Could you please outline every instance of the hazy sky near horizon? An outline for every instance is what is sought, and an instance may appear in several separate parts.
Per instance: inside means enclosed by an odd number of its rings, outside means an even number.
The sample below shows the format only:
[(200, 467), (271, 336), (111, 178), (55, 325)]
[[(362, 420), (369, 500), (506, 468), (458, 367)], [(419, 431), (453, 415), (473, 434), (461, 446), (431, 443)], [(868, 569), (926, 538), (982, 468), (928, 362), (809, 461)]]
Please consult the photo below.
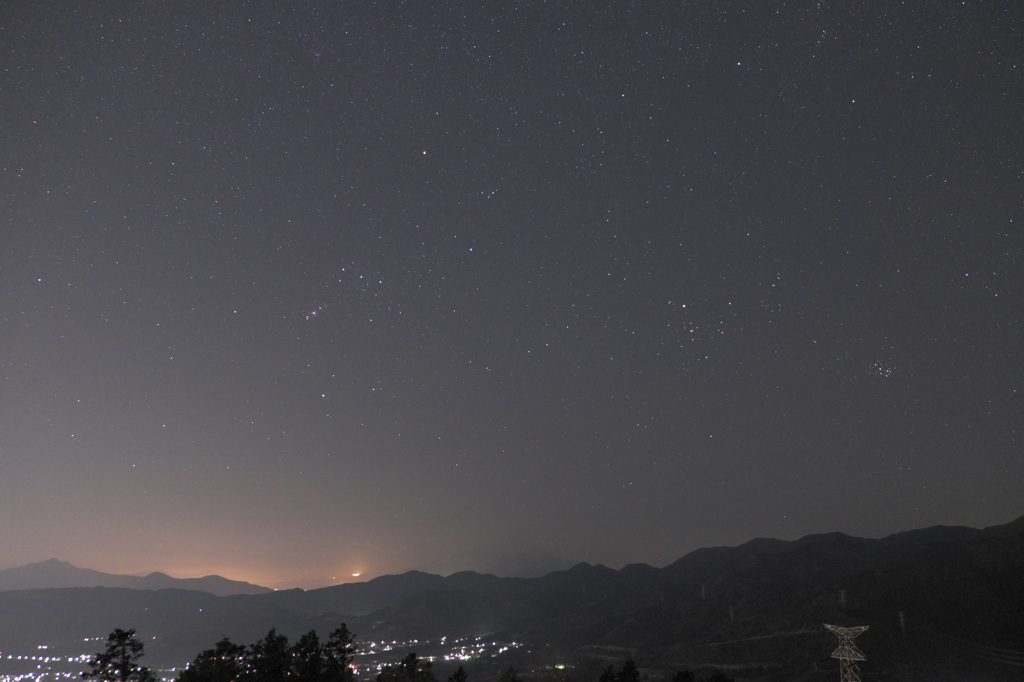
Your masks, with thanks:
[(532, 574), (578, 562), (664, 565), (698, 547), (837, 530), (872, 537), (934, 524), (994, 525), (1024, 514), (1024, 286), (1024, 70), (1019, 9), (1012, 2), (340, 2), (41, 2), (0, 3), (0, 568), (56, 557), (90, 568), (123, 573), (219, 574), (277, 587), (314, 586), (412, 569)]

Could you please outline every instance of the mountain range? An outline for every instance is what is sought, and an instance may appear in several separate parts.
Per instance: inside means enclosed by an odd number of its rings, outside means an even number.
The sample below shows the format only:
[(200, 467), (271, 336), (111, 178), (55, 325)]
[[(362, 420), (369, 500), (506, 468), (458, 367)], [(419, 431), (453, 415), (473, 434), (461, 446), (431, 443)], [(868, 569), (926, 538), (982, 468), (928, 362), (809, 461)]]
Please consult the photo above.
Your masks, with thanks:
[[(632, 658), (651, 679), (666, 677), (674, 670), (723, 670), (736, 678), (768, 680), (832, 680), (838, 673), (838, 663), (829, 656), (838, 641), (822, 624), (870, 626), (857, 642), (868, 658), (860, 665), (863, 676), (893, 679), (1024, 679), (1024, 523), (1024, 518), (988, 529), (933, 527), (873, 540), (832, 533), (789, 541), (757, 539), (740, 546), (700, 549), (661, 569), (637, 563), (619, 570), (585, 564), (537, 578), (506, 578), (471, 572), (442, 576), (416, 572), (312, 590), (234, 592), (159, 587), (162, 578), (134, 585), (15, 589), (0, 592), (0, 650), (104, 635), (116, 627), (135, 628), (147, 638), (147, 657), (152, 665), (180, 665), (225, 636), (244, 644), (255, 642), (272, 627), (292, 638), (314, 628), (324, 635), (344, 620), (362, 641), (384, 642), (418, 640), (421, 653), (443, 638), (482, 637), (523, 644), (489, 665), (516, 668), (536, 678), (595, 680), (603, 667)], [(31, 585), (26, 566), (19, 583), (0, 572), (0, 585)], [(221, 588), (232, 581), (201, 579)], [(52, 562), (34, 565), (58, 573)]]
[(199, 578), (174, 578), (158, 571), (142, 576), (112, 574), (75, 566), (65, 561), (51, 559), (27, 565), (0, 570), (0, 591), (52, 588), (83, 587), (113, 587), (150, 590), (172, 588), (198, 590), (221, 596), (236, 594), (256, 594), (274, 591), (268, 588), (241, 581), (230, 580), (220, 576), (212, 575)]

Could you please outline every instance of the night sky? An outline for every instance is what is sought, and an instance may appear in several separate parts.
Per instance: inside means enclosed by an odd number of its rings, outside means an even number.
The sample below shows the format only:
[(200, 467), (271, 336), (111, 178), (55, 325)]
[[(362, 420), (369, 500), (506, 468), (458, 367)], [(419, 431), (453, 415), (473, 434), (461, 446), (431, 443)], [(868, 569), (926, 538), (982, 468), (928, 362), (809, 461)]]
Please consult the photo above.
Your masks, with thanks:
[(0, 11), (0, 568), (56, 557), (111, 573), (221, 574), (277, 587), (313, 587), (412, 569), (534, 575), (580, 562), (662, 566), (697, 548), (834, 531), (869, 537), (938, 524), (988, 526), (1024, 515), (1024, 25), (1017, 2), (507, 2), (176, 2), (12, 0)]

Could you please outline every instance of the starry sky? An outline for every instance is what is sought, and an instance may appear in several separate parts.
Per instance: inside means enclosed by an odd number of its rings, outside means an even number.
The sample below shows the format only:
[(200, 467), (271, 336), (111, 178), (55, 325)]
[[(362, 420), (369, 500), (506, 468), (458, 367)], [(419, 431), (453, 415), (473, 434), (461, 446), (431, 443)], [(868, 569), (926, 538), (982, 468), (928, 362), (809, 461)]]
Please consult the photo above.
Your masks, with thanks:
[(1024, 209), (1024, 44), (1016, 2), (750, 2), (390, 1), (207, 2), (10, 0), (0, 10), (0, 568), (56, 557), (111, 573), (223, 574), (275, 587), (313, 587), (412, 569), (534, 575), (577, 563), (664, 565), (699, 547), (834, 531), (869, 537), (938, 524), (988, 526), (1024, 515)]

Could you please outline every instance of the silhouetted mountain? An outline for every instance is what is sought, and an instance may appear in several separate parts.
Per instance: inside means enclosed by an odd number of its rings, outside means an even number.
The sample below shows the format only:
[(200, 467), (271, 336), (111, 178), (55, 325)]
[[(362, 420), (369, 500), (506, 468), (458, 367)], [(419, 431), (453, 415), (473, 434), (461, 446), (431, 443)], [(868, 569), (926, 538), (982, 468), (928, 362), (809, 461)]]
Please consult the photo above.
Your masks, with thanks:
[(102, 635), (117, 627), (136, 627), (143, 635), (156, 637), (146, 651), (155, 664), (183, 663), (224, 636), (249, 644), (273, 627), (293, 638), (314, 627), (324, 634), (345, 620), (361, 640), (438, 640), (443, 636), (484, 636), (527, 643), (514, 660), (518, 671), (541, 670), (545, 664), (563, 663), (589, 681), (589, 672), (631, 657), (653, 678), (683, 668), (705, 671), (715, 667), (749, 679), (832, 680), (838, 675), (838, 663), (829, 657), (838, 642), (821, 624), (871, 626), (857, 642), (869, 658), (861, 667), (866, 677), (885, 674), (888, 679), (1024, 679), (1024, 518), (1007, 525), (983, 530), (936, 527), (870, 540), (834, 533), (809, 536), (793, 542), (758, 539), (737, 547), (700, 549), (661, 569), (637, 564), (618, 570), (583, 564), (536, 579), (505, 578), (463, 571), (446, 577), (417, 572), (309, 591), (296, 590), (224, 597), (183, 590), (48, 589), (0, 593), (0, 650), (13, 641), (26, 644), (69, 637)]
[(157, 572), (144, 576), (118, 575), (77, 567), (69, 563), (55, 559), (7, 569), (0, 570), (0, 591), (51, 588), (82, 587), (116, 587), (151, 590), (172, 588), (198, 590), (221, 596), (237, 594), (258, 594), (272, 591), (271, 589), (214, 575), (198, 578), (179, 579)]

